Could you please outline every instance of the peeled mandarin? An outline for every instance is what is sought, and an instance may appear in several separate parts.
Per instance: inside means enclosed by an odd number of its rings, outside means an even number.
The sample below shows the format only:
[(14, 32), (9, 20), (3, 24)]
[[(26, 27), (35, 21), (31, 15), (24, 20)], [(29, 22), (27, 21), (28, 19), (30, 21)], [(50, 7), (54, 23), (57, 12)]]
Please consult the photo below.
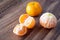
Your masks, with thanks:
[(51, 13), (47, 12), (43, 14), (40, 18), (40, 20), (39, 20), (41, 25), (45, 28), (54, 28), (56, 26), (57, 22), (57, 18), (55, 17), (56, 16)]
[(19, 18), (19, 23), (24, 23), (24, 22), (26, 19), (26, 17), (27, 19), (29, 15), (27, 14), (22, 14)]
[(35, 25), (35, 19), (27, 14), (22, 14), (19, 18), (19, 23), (23, 23), (24, 25), (25, 26), (30, 29), (34, 27)]
[(33, 17), (29, 16), (25, 21), (24, 24), (27, 28), (32, 29), (35, 25), (35, 19)]
[(19, 36), (22, 36), (26, 34), (27, 32), (27, 28), (22, 24), (17, 24), (13, 30), (13, 33)]
[(37, 15), (41, 14), (42, 10), (41, 4), (39, 2), (33, 1), (34, 2), (29, 2), (26, 7), (26, 11), (28, 15), (29, 14), (31, 16), (39, 16)]

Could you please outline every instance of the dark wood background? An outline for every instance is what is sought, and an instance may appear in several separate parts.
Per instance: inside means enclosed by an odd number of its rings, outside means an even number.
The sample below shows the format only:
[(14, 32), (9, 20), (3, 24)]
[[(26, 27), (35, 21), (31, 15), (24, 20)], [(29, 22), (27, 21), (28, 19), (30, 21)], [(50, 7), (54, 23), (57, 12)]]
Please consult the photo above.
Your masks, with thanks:
[[(0, 40), (60, 40), (60, 0), (0, 0)], [(12, 32), (14, 27), (15, 27), (16, 24), (19, 24), (18, 19), (21, 14), (26, 13), (25, 11), (26, 5), (29, 1), (30, 2), (31, 1), (36, 1), (40, 3), (41, 3), (42, 7), (43, 7), (43, 11), (42, 14), (45, 12), (51, 12), (57, 17), (58, 21), (58, 22), (56, 27), (52, 29), (46, 29), (42, 27), (39, 23), (39, 19), (40, 15), (36, 17), (34, 17), (36, 21), (36, 23), (35, 28), (32, 29), (27, 31), (29, 32), (24, 36), (20, 37), (16, 35)]]

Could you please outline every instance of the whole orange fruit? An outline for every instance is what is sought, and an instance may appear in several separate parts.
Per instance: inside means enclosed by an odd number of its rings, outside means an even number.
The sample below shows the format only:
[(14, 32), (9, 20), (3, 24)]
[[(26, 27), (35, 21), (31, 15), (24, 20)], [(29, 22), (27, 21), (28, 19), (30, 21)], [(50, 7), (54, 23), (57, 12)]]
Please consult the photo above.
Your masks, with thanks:
[(28, 15), (29, 14), (31, 16), (36, 16), (40, 14), (41, 14), (42, 10), (42, 8), (40, 4), (38, 3), (40, 2), (34, 2), (36, 1), (32, 2), (29, 2), (26, 7), (26, 11)]

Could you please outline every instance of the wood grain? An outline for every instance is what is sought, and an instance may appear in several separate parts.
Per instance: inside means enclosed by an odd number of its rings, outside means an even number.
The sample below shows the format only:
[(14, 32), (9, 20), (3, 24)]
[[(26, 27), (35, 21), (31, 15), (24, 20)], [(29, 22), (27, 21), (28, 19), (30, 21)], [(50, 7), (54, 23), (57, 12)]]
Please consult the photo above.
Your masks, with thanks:
[[(60, 27), (59, 26), (60, 26), (60, 12), (59, 11), (60, 10), (60, 5), (59, 4), (60, 4), (60, 1), (59, 0), (24, 0), (24, 1), (21, 0), (20, 2), (19, 0), (11, 1), (13, 2), (11, 6), (7, 8), (6, 6), (6, 10), (5, 10), (4, 11), (2, 10), (2, 11), (0, 11), (2, 13), (0, 14), (0, 40), (59, 40), (60, 36), (59, 35), (60, 35)], [(20, 37), (16, 35), (12, 32), (14, 27), (15, 27), (16, 24), (19, 24), (18, 19), (19, 19), (19, 17), (21, 14), (26, 13), (25, 7), (26, 8), (26, 5), (28, 2), (31, 2), (31, 1), (37, 1), (38, 2), (41, 3), (42, 6), (43, 8), (43, 11), (42, 14), (45, 12), (52, 12), (57, 18), (58, 19), (58, 23), (57, 25), (56, 28), (53, 28), (53, 29), (46, 29), (44, 28), (39, 24), (39, 19), (41, 15), (38, 16), (37, 17), (34, 17), (36, 21), (36, 24), (35, 27), (32, 29), (31, 30), (28, 30), (28, 33), (25, 35), (21, 37)], [(17, 2), (17, 3), (16, 3)], [(6, 5), (7, 6), (7, 5)], [(4, 9), (4, 8), (3, 9)]]
[(2, 0), (2, 2), (0, 2), (0, 12), (4, 11), (5, 10), (16, 3), (16, 0), (15, 1), (13, 0)]
[(60, 40), (60, 36), (59, 34), (56, 40)]

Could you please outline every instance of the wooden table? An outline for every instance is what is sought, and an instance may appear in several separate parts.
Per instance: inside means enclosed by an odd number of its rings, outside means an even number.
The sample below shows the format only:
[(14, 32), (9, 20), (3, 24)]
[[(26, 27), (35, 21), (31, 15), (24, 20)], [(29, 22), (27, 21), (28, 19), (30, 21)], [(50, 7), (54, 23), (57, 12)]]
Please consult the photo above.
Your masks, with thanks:
[[(1, 7), (0, 7), (0, 40), (60, 40), (60, 1), (59, 0), (22, 0), (20, 1), (20, 0), (12, 0), (12, 1), (10, 1), (8, 0), (8, 2), (6, 4), (4, 3), (4, 5), (2, 5), (3, 3), (2, 4), (0, 3), (1, 5), (0, 5)], [(19, 24), (18, 20), (19, 16), (24, 13), (26, 13), (25, 8), (26, 8), (26, 4), (31, 1), (38, 1), (39, 3), (41, 3), (42, 6), (43, 8), (43, 12), (42, 12), (42, 15), (44, 12), (52, 12), (57, 18), (58, 19), (58, 22), (56, 28), (53, 28), (53, 29), (46, 29), (41, 26), (40, 26), (40, 24), (39, 24), (39, 17), (40, 17), (40, 15), (36, 17), (34, 17), (36, 21), (36, 24), (34, 29), (28, 30), (28, 33), (25, 35), (26, 36), (20, 37), (14, 34), (12, 31), (13, 31), (13, 28), (15, 27), (16, 24)], [(9, 2), (10, 2), (10, 3)], [(9, 3), (9, 4), (8, 4)]]

